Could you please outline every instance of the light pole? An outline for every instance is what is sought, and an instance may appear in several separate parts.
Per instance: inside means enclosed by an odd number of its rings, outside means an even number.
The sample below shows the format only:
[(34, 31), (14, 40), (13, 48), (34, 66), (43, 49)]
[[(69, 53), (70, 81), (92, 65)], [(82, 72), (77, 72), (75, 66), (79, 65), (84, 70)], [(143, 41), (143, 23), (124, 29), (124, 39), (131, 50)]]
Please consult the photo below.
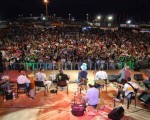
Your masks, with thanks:
[(88, 23), (89, 18), (89, 14), (86, 14), (86, 17)]
[(127, 20), (126, 23), (127, 27), (130, 27), (130, 25), (132, 21), (131, 20)]
[(98, 22), (99, 20), (99, 27), (100, 25), (101, 16), (99, 16), (101, 15), (97, 16)]
[(69, 22), (71, 18), (71, 14), (67, 14), (69, 15)]
[(46, 6), (45, 10), (46, 14), (46, 17), (48, 17), (48, 0), (44, 0), (44, 2)]
[(108, 27), (111, 27), (111, 23), (113, 19), (113, 16), (108, 16)]
[(57, 15), (53, 14), (54, 18), (54, 22), (56, 20), (56, 16)]

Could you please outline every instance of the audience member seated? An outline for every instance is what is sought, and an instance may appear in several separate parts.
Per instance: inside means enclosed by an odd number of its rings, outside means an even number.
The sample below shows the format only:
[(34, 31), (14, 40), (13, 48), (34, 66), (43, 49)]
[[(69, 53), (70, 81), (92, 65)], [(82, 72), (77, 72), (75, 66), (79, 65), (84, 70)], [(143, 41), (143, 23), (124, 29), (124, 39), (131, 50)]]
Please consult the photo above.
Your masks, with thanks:
[(43, 81), (45, 85), (46, 83), (48, 87), (49, 90), (52, 82), (53, 81), (48, 81), (46, 77), (46, 74), (44, 72), (44, 68), (40, 68), (38, 73), (36, 73), (36, 80), (39, 81)]
[[(135, 92), (135, 90), (134, 89), (139, 89), (139, 86), (137, 84), (131, 81), (131, 78), (129, 77), (128, 80), (127, 80), (128, 82), (120, 87), (118, 90), (117, 95), (116, 95), (116, 98), (114, 98), (115, 101), (120, 101), (120, 95), (122, 95), (122, 97), (121, 100), (123, 100), (125, 96), (128, 96), (129, 93), (131, 93), (131, 92)], [(133, 85), (131, 86), (131, 85)], [(132, 87), (133, 86), (133, 88)], [(133, 88), (135, 88), (133, 89)]]
[(78, 80), (77, 78), (76, 83), (80, 84), (81, 83), (85, 81), (82, 81), (84, 77), (85, 80), (87, 80), (88, 71), (87, 73), (86, 69), (87, 71), (87, 64), (85, 63), (84, 62), (81, 66), (81, 70), (78, 74)]

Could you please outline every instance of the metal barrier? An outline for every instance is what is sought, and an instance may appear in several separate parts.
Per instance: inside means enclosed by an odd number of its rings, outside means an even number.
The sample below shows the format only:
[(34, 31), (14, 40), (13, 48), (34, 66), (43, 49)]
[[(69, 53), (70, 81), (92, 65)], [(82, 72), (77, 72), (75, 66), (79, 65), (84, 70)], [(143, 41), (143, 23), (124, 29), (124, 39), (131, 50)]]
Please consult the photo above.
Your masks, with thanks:
[[(18, 63), (8, 64), (7, 67), (4, 63), (3, 67), (4, 66), (3, 68), (5, 69), (12, 70), (19, 70), (23, 69), (28, 70), (37, 70), (42, 67), (46, 70), (56, 70), (60, 69), (67, 70), (80, 70), (80, 65), (81, 67), (82, 62), (71, 62), (59, 63), (55, 63), (49, 62), (51, 63)], [(109, 70), (122, 69), (124, 65), (125, 65), (127, 64), (122, 62), (112, 63), (107, 62), (103, 63), (89, 62), (87, 64), (87, 69), (90, 70)], [(141, 67), (141, 69), (147, 69), (149, 68), (149, 64), (148, 63), (144, 63), (140, 65)], [(129, 63), (129, 65), (132, 70), (133, 68)]]

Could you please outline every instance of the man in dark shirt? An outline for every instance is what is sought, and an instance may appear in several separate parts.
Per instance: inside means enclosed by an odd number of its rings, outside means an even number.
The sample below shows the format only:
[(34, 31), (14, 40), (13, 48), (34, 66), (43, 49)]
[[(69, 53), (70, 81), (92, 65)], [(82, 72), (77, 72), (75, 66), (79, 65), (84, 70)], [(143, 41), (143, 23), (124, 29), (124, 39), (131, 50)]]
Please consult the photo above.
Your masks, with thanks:
[(87, 69), (87, 64), (85, 63), (83, 63), (81, 67), (81, 70), (78, 74), (78, 80), (77, 78), (76, 83), (80, 83), (82, 78), (87, 79), (88, 72), (86, 71)]
[[(66, 81), (67, 84), (69, 84), (69, 76), (66, 74), (64, 74), (62, 69), (60, 69), (58, 74), (56, 75), (56, 79), (57, 83), (59, 81)], [(60, 89), (63, 90), (63, 87)]]

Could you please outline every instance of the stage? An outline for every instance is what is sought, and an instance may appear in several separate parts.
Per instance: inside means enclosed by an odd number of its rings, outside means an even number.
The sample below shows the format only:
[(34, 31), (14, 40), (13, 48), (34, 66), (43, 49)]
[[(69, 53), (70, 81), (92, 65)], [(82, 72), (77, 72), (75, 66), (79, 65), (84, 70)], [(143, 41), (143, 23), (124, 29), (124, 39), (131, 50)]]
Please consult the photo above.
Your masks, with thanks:
[[(109, 112), (113, 109), (114, 104), (113, 99), (116, 94), (117, 89), (116, 86), (111, 83), (108, 86), (107, 93), (105, 89), (103, 89), (103, 91), (100, 95), (99, 105), (98, 106), (96, 110), (99, 112), (95, 113), (93, 110), (91, 113), (85, 112), (85, 114), (84, 115), (80, 117), (76, 117), (71, 114), (71, 102), (74, 98), (74, 94), (77, 90), (77, 84), (73, 82), (77, 79), (79, 70), (65, 70), (64, 73), (68, 74), (70, 77), (69, 89), (69, 93), (67, 96), (66, 89), (62, 91), (59, 90), (57, 95), (49, 92), (47, 92), (45, 97), (43, 90), (38, 91), (35, 97), (35, 99), (28, 98), (25, 94), (19, 94), (19, 97), (14, 100), (9, 100), (5, 102), (3, 100), (2, 96), (0, 96), (0, 120), (61, 120), (59, 119), (66, 120), (109, 120), (107, 116)], [(131, 102), (133, 102), (130, 106), (128, 110), (126, 108), (127, 103), (126, 102), (122, 105), (122, 103), (117, 103), (117, 107), (118, 106), (123, 106), (125, 110), (125, 116), (121, 119), (124, 120), (149, 120), (150, 116), (149, 115), (150, 111), (138, 101), (136, 108), (134, 105), (134, 101)], [(13, 85), (16, 80), (17, 76), (19, 75), (18, 71), (6, 71), (6, 74), (9, 74), (12, 83)], [(55, 74), (59, 71), (57, 70), (51, 71), (45, 71), (45, 74), (46, 73), (48, 80), (50, 75)], [(94, 79), (93, 71), (88, 71), (88, 77), (89, 81)], [(110, 71), (106, 71), (108, 75), (115, 74), (116, 74), (120, 71), (118, 70), (108, 70)], [(133, 75), (137, 73), (140, 73), (144, 74), (144, 71), (140, 70), (142, 71), (138, 72), (132, 71), (132, 81), (133, 79)], [(34, 76), (37, 72), (38, 71), (27, 71), (27, 74), (31, 74), (31, 72)], [(81, 94), (81, 96), (84, 96), (86, 92), (84, 89)], [(55, 89), (55, 86), (51, 86), (51, 89)], [(141, 90), (143, 89), (141, 86)]]

